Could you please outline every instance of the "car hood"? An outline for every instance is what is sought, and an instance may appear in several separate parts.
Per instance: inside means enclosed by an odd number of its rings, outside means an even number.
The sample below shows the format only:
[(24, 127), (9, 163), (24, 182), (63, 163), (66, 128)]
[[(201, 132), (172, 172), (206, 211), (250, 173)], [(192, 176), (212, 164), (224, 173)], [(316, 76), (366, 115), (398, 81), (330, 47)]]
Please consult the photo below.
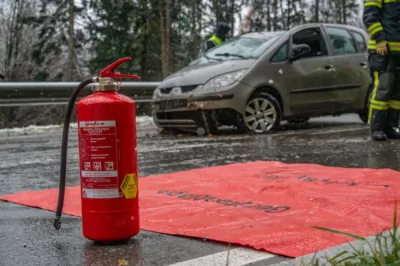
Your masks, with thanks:
[(239, 60), (217, 61), (211, 61), (207, 63), (203, 64), (195, 65), (188, 66), (173, 74), (164, 79), (159, 86), (159, 88), (169, 88), (179, 86), (184, 86), (205, 84), (208, 80), (214, 77), (219, 75), (237, 70), (249, 68), (255, 61), (255, 59), (247, 59), (245, 60)]

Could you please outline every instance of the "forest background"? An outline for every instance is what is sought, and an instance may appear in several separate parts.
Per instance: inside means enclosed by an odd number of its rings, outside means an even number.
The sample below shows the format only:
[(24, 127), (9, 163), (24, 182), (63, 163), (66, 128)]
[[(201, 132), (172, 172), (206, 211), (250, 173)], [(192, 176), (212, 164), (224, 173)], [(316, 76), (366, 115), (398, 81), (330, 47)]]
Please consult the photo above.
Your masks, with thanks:
[[(217, 22), (222, 21), (230, 23), (234, 34), (238, 34), (244, 24), (248, 24), (246, 31), (267, 31), (286, 30), (298, 25), (313, 22), (321, 22), (347, 24), (364, 28), (361, 18), (363, 0), (171, 0), (0, 0), (0, 72), (6, 81), (79, 81), (94, 74), (120, 57), (132, 57), (133, 61), (123, 64), (119, 69), (120, 73), (140, 74), (142, 81), (160, 81), (171, 73), (181, 68), (197, 57), (200, 43), (210, 36), (215, 29)], [(13, 107), (1, 112), (3, 120), (0, 127), (8, 127), (60, 123), (66, 106), (43, 106), (41, 107)], [(148, 112), (148, 107), (139, 112)]]

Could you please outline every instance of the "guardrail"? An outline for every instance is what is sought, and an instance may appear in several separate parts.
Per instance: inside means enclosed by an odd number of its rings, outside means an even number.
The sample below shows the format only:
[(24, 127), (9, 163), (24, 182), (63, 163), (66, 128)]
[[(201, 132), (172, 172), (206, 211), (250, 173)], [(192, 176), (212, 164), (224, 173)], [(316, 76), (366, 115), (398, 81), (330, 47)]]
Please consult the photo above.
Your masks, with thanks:
[[(69, 99), (73, 91), (80, 82), (0, 82), (0, 107), (23, 106), (46, 105), (59, 105), (68, 104)], [(161, 82), (123, 82), (120, 88), (121, 93), (130, 97), (139, 103), (148, 102), (152, 102), (152, 97), (154, 90)], [(78, 100), (92, 93), (92, 84), (86, 87), (79, 95)]]

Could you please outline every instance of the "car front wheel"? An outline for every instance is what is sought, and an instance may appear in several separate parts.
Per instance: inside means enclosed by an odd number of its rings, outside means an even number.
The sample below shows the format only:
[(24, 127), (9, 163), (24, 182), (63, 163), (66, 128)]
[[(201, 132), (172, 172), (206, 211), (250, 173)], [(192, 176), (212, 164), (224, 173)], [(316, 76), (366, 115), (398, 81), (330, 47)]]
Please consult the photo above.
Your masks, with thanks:
[(272, 133), (276, 131), (280, 125), (282, 117), (281, 107), (279, 103), (274, 96), (268, 93), (261, 92), (255, 94), (251, 97), (246, 105), (244, 112), (243, 119), (243, 123), (247, 130), (258, 134), (263, 133)]

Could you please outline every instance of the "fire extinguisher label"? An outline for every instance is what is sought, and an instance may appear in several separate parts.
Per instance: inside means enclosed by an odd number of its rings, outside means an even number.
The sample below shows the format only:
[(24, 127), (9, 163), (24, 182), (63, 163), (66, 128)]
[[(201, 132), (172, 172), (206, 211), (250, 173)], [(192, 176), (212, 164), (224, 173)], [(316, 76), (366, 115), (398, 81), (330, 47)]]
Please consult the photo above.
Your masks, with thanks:
[(79, 146), (81, 162), (81, 178), (82, 194), (84, 198), (117, 198), (121, 197), (118, 185), (117, 151), (116, 121), (79, 121)]
[(126, 174), (126, 175), (120, 187), (122, 192), (124, 195), (126, 199), (131, 199), (136, 198), (137, 194), (138, 187), (138, 183), (136, 174), (132, 173), (133, 174)]

